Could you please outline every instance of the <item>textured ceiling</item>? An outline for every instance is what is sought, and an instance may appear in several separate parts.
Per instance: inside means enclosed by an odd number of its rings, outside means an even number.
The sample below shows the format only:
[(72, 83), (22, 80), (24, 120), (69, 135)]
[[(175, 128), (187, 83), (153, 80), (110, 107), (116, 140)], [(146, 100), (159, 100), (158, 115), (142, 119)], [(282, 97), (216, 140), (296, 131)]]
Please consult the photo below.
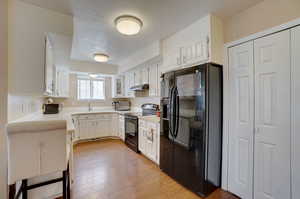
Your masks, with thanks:
[[(225, 17), (230, 16), (262, 0), (108, 0), (72, 0), (74, 18), (74, 32), (72, 53), (71, 55), (73, 59), (86, 60), (92, 60), (92, 55), (97, 52), (110, 54), (111, 59), (110, 63), (116, 64), (133, 53), (157, 40), (162, 39), (189, 25), (200, 18), (210, 13), (214, 13), (221, 17)], [(139, 17), (145, 23), (140, 34), (130, 37), (119, 34), (116, 30), (114, 24), (114, 18), (124, 14), (129, 14)]]
[[(213, 13), (221, 17), (226, 17), (231, 16), (263, 0), (21, 0), (23, 1), (47, 8), (66, 14), (72, 14), (74, 17), (74, 32), (71, 59), (92, 61), (93, 54), (97, 52), (102, 53), (107, 53), (111, 58), (110, 63), (116, 64), (138, 50), (158, 40), (165, 38), (170, 35), (189, 25), (209, 13)], [(144, 25), (140, 34), (130, 37), (122, 35), (116, 31), (114, 24), (114, 18), (124, 14), (130, 14), (138, 17), (143, 21)]]
[(61, 13), (61, 14), (72, 15), (72, 10), (71, 1), (73, 0), (19, 0), (21, 1), (35, 5), (40, 7), (45, 8)]

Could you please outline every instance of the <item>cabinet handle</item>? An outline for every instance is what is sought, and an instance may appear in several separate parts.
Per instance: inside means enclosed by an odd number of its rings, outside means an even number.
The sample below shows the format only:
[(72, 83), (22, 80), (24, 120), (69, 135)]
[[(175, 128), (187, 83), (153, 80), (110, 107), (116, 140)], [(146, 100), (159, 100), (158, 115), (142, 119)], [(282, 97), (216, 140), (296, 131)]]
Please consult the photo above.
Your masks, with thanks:
[(255, 129), (255, 134), (259, 134), (260, 133), (260, 129), (261, 128), (257, 127)]
[(187, 61), (187, 60), (186, 56), (183, 56), (183, 63), (186, 63)]

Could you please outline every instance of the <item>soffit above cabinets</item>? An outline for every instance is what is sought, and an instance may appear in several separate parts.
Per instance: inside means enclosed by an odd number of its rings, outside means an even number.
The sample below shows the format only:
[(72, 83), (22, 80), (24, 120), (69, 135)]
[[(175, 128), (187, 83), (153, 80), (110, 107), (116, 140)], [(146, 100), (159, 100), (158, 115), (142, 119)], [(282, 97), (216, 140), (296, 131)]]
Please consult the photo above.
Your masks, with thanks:
[(72, 8), (71, 4), (72, 0), (19, 0), (39, 7), (40, 7), (52, 10), (59, 13), (67, 15), (72, 15)]
[[(210, 13), (214, 13), (221, 18), (231, 16), (263, 0), (184, 0), (150, 0), (113, 0), (109, 1), (105, 0), (35, 0), (20, 0), (22, 1), (59, 12), (65, 14), (72, 14), (74, 17), (74, 32), (71, 56), (72, 59), (84, 61), (93, 61), (93, 53), (106, 53), (111, 57), (109, 64), (118, 64), (125, 59), (134, 53), (156, 41), (163, 39), (177, 32)], [(115, 27), (114, 21), (118, 16), (126, 14), (135, 16), (142, 20), (144, 25), (141, 31), (138, 35), (128, 37), (119, 33)]]
[[(137, 1), (129, 0), (115, 0), (111, 1), (99, 0), (72, 0), (74, 19), (74, 33), (72, 53), (72, 59), (87, 60), (91, 61), (93, 53), (98, 52), (102, 52), (110, 55), (111, 59), (109, 63), (118, 64), (131, 55), (154, 42), (165, 38), (175, 33), (210, 13), (215, 13), (221, 16), (230, 16), (262, 0), (188, 0), (184, 1), (180, 0), (141, 0)], [(142, 20), (144, 25), (140, 33), (134, 36), (125, 36), (119, 33), (116, 29), (114, 23), (116, 17), (126, 14), (135, 16)]]

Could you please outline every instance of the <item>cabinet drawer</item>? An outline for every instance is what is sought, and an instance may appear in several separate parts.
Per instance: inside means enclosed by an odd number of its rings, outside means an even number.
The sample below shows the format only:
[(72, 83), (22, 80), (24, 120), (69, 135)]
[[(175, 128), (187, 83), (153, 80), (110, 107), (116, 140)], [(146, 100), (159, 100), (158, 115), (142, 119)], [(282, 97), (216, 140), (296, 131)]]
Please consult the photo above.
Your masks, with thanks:
[(80, 115), (76, 117), (79, 119), (77, 120), (89, 120), (97, 118), (94, 116), (96, 115)]
[(146, 127), (147, 122), (143, 120), (139, 120), (139, 126), (142, 127)]

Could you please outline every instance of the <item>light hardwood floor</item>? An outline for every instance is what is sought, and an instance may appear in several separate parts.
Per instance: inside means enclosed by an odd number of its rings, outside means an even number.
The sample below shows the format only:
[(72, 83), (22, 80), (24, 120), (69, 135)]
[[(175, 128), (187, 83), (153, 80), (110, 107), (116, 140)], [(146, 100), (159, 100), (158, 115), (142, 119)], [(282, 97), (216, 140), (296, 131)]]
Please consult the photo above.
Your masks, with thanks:
[[(125, 144), (118, 140), (105, 140), (79, 144), (74, 148), (74, 183), (72, 189), (72, 198), (75, 199), (199, 199), (200, 197), (187, 190), (162, 172), (160, 170), (158, 166), (151, 161), (127, 148)], [(238, 199), (230, 194), (221, 190), (217, 190), (206, 199)]]

